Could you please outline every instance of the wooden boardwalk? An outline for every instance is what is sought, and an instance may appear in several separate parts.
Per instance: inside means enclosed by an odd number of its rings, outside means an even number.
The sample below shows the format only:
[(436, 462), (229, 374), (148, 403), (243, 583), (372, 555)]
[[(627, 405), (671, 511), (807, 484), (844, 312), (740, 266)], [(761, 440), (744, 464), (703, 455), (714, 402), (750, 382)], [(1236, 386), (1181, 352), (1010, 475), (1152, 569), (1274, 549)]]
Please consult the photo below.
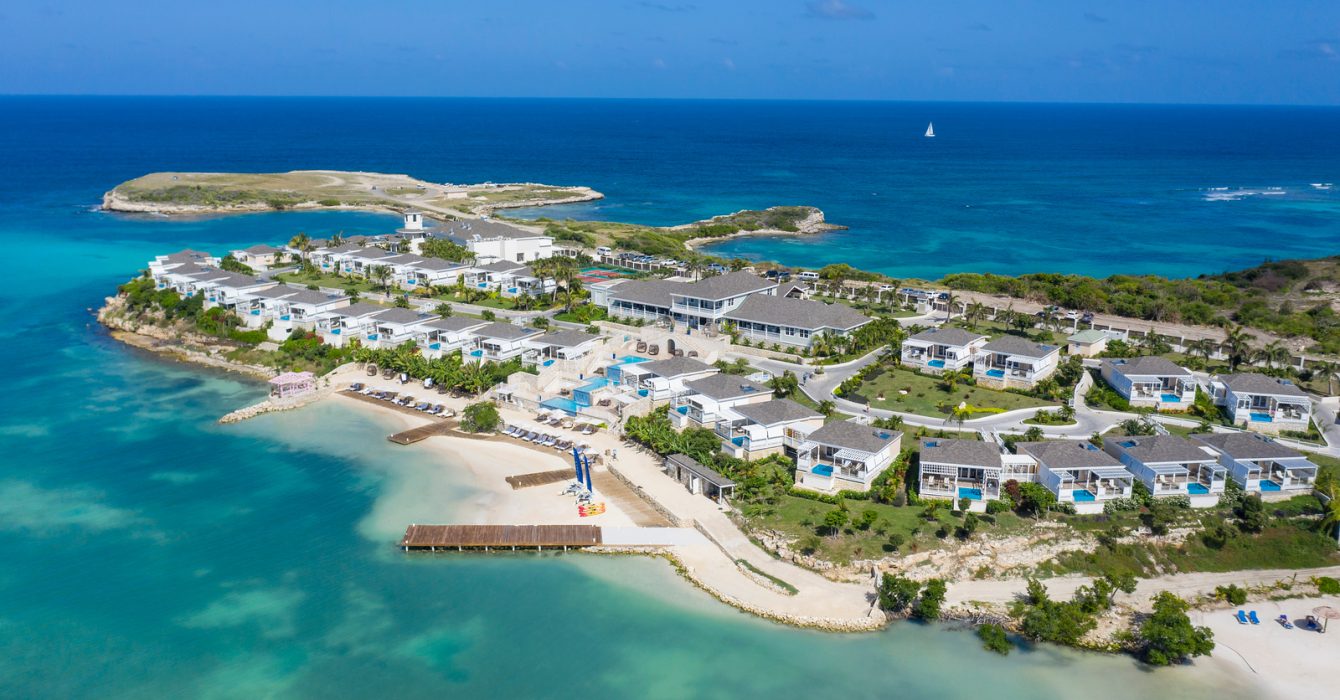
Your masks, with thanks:
[(571, 479), (576, 480), (574, 469), (555, 470), (515, 475), (505, 477), (506, 482), (511, 485), (514, 490), (556, 483)]
[(510, 549), (529, 548), (540, 549), (548, 548), (563, 549), (602, 545), (601, 527), (589, 525), (410, 525), (398, 546), (406, 550), (467, 549)]
[(404, 445), (413, 444), (433, 436), (453, 434), (452, 425), (446, 421), (438, 421), (433, 423), (404, 431), (388, 436), (388, 440), (397, 444)]

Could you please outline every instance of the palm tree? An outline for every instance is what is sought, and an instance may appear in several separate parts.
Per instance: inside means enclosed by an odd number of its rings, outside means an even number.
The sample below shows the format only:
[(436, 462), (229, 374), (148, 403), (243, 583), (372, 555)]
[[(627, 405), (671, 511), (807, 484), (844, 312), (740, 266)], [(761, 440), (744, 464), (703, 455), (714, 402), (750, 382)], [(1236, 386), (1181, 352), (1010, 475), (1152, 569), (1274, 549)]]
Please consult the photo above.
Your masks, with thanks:
[(952, 317), (954, 304), (958, 301), (957, 295), (952, 291), (947, 292), (944, 300), (946, 308), (946, 321), (949, 321)]
[(1340, 489), (1333, 483), (1327, 483), (1322, 490), (1327, 497), (1322, 518), (1319, 525), (1323, 533), (1336, 532), (1337, 542), (1340, 542)]
[(369, 271), (370, 275), (375, 281), (378, 287), (385, 291), (389, 288), (389, 282), (392, 272), (391, 267), (384, 265), (374, 265)]
[(972, 302), (966, 306), (963, 315), (963, 319), (969, 329), (975, 330), (978, 323), (985, 319), (987, 312), (985, 305), (979, 302)]
[(289, 245), (296, 250), (304, 257), (311, 252), (313, 246), (310, 236), (304, 232), (299, 232), (290, 240)]
[(1333, 362), (1327, 361), (1317, 361), (1313, 363), (1313, 371), (1315, 376), (1323, 377), (1327, 384), (1327, 393), (1331, 395), (1336, 395), (1335, 384), (1337, 377), (1337, 371), (1340, 371), (1340, 366)]
[(1223, 345), (1228, 349), (1229, 372), (1235, 371), (1238, 365), (1247, 359), (1250, 348), (1249, 342), (1254, 339), (1254, 335), (1248, 334), (1242, 325), (1229, 323), (1224, 328), (1225, 339)]
[(952, 393), (959, 382), (968, 383), (972, 378), (972, 373), (970, 369), (966, 368), (945, 371), (941, 376), (948, 392)]
[(1292, 359), (1291, 354), (1286, 346), (1279, 340), (1274, 340), (1269, 343), (1259, 351), (1258, 355), (1265, 363), (1268, 368), (1273, 368), (1276, 362), (1287, 366)]
[(946, 422), (950, 422), (957, 423), (961, 430), (963, 425), (971, 416), (974, 411), (973, 407), (965, 403), (962, 403), (952, 408)]
[(836, 412), (836, 405), (834, 401), (830, 400), (824, 400), (818, 403), (817, 409), (825, 418), (832, 417)]
[(1186, 345), (1186, 349), (1189, 353), (1203, 357), (1207, 368), (1211, 358), (1218, 346), (1216, 342), (1206, 338), (1202, 338), (1188, 342)]

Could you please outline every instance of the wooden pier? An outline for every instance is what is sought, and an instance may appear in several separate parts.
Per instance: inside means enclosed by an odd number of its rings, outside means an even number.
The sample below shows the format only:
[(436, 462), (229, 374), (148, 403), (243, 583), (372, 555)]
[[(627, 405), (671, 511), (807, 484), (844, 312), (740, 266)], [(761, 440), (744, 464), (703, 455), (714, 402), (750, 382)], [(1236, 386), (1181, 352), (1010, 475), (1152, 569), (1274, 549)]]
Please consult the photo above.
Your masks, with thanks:
[(436, 435), (446, 435), (454, 433), (451, 424), (445, 421), (439, 421), (388, 436), (388, 440), (396, 444), (405, 445), (416, 443)]
[(601, 527), (588, 525), (410, 525), (399, 545), (403, 550), (452, 550), (567, 549), (602, 545)]
[(566, 480), (576, 480), (574, 469), (562, 469), (552, 471), (538, 472), (507, 476), (505, 478), (506, 482), (511, 485), (514, 490), (562, 482)]

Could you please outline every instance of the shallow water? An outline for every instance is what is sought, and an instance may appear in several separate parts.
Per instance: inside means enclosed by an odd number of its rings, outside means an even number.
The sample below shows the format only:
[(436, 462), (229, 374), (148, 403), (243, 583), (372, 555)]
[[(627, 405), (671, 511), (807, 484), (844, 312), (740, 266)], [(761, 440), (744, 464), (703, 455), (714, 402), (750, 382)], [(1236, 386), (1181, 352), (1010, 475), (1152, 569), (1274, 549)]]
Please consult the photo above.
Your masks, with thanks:
[[(114, 111), (99, 122), (68, 113), (0, 131), (0, 238), (8, 255), (7, 280), (0, 297), (0, 520), (0, 697), (438, 697), (471, 694), (489, 697), (627, 697), (848, 696), (1045, 698), (1090, 697), (1246, 698), (1215, 674), (1141, 670), (1129, 660), (1046, 649), (1002, 658), (984, 652), (970, 633), (902, 624), (877, 634), (833, 635), (785, 628), (746, 616), (709, 599), (656, 559), (575, 555), (407, 556), (391, 546), (408, 522), (445, 521), (476, 492), (452, 464), (431, 462), (425, 452), (388, 444), (386, 419), (337, 402), (221, 427), (216, 417), (263, 396), (260, 384), (159, 359), (109, 340), (89, 311), (155, 253), (191, 246), (214, 250), (287, 238), (298, 230), (372, 232), (394, 227), (391, 217), (348, 213), (266, 214), (185, 221), (105, 215), (88, 210), (105, 186), (144, 171), (172, 168), (257, 169), (319, 165), (409, 170), (395, 137), (321, 124), (303, 139), (279, 128), (228, 141), (215, 131), (196, 130), (170, 102), (152, 112)], [(225, 101), (215, 119), (253, 124), (269, 106)], [(11, 128), (15, 111), (0, 110)]]

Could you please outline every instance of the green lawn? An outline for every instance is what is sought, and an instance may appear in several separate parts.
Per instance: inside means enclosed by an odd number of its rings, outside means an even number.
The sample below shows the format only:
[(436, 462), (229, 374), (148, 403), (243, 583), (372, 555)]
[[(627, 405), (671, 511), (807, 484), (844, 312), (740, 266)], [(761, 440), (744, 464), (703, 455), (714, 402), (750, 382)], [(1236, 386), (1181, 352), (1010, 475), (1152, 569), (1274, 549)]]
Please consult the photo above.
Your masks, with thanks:
[(367, 280), (357, 278), (343, 277), (332, 274), (318, 274), (314, 275), (291, 272), (274, 275), (274, 279), (282, 281), (292, 285), (302, 286), (315, 285), (323, 287), (342, 289), (354, 289), (362, 294), (382, 290), (377, 289), (375, 284)]
[(986, 335), (993, 340), (1004, 335), (1023, 335), (1036, 342), (1061, 346), (1065, 344), (1067, 338), (1070, 334), (1068, 330), (1058, 333), (1050, 329), (1036, 328), (1031, 328), (1021, 332), (1017, 329), (998, 322), (987, 320), (978, 321), (970, 326), (961, 319), (957, 317), (947, 325)]
[(933, 417), (947, 418), (952, 408), (965, 401), (969, 406), (981, 408), (997, 408), (1007, 411), (1023, 408), (1053, 406), (1058, 404), (1019, 394), (960, 384), (951, 392), (946, 391), (941, 379), (919, 374), (902, 368), (886, 368), (878, 372), (861, 386), (857, 393), (868, 399), (873, 407)]
[[(897, 533), (905, 539), (899, 551), (906, 552), (927, 551), (958, 542), (954, 533), (962, 518), (943, 510), (934, 522), (923, 519), (923, 506), (895, 506), (864, 501), (847, 501), (847, 507), (852, 517), (857, 518), (867, 509), (878, 514), (874, 524), (869, 530), (861, 530), (849, 525), (837, 534), (819, 534), (825, 515), (836, 506), (804, 498), (786, 495), (769, 511), (755, 515), (749, 519), (751, 527), (778, 531), (791, 536), (802, 546), (807, 541), (818, 544), (813, 555), (831, 561), (845, 563), (858, 559), (888, 556), (894, 550), (889, 544), (889, 535)], [(1021, 533), (1032, 527), (1032, 523), (1009, 512), (992, 516), (978, 515), (983, 520), (974, 538), (1000, 537)]]

